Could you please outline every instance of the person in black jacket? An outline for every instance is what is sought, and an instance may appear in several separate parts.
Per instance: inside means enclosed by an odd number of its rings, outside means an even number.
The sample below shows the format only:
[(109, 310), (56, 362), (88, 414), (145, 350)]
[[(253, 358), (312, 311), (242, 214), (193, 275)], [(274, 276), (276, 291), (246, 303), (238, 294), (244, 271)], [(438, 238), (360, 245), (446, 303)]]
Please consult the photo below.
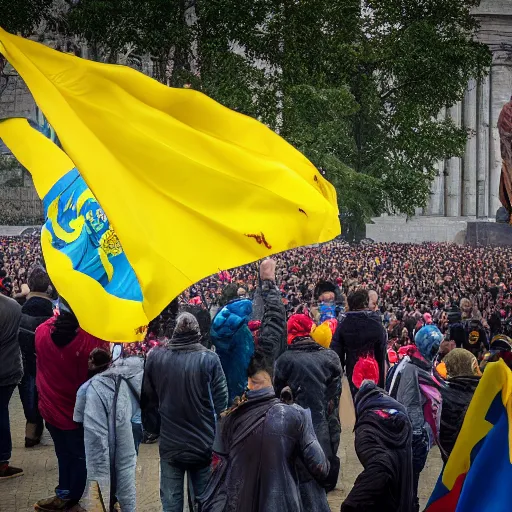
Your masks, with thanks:
[(160, 434), (159, 452), (160, 450), (161, 476), (160, 493), (164, 512), (183, 512), (183, 491), (185, 472), (189, 477), (189, 489), (195, 497), (202, 493), (207, 483), (218, 416), (227, 408), (228, 397), (226, 379), (218, 356), (200, 344), (200, 327), (195, 317), (189, 313), (182, 313), (177, 319), (174, 333), (170, 343), (166, 346), (156, 347), (149, 352), (145, 369), (141, 398), (142, 420), (145, 430), (152, 434)]
[(471, 352), (461, 348), (455, 348), (446, 355), (443, 360), (446, 366), (447, 376), (447, 386), (442, 388), (442, 395), (443, 399), (439, 439), (440, 449), (444, 464), (446, 463), (452, 451), (463, 423), (469, 405), (480, 380), (480, 372), (477, 359)]
[(25, 441), (25, 447), (29, 448), (39, 444), (43, 430), (43, 420), (38, 408), (38, 397), (36, 383), (35, 331), (37, 327), (53, 316), (53, 305), (50, 298), (47, 294), (50, 284), (49, 276), (42, 267), (36, 266), (30, 272), (28, 278), (28, 286), (30, 290), (22, 307), (22, 316), (20, 324), (19, 339), (20, 347), (22, 352), (24, 373), (18, 388), (23, 407), (26, 420)]
[[(296, 404), (311, 411), (313, 426), (319, 442), (331, 465), (331, 470), (326, 486), (328, 491), (334, 489), (338, 478), (339, 462), (337, 455), (340, 439), (341, 428), (339, 416), (339, 403), (341, 392), (342, 369), (339, 358), (334, 351), (322, 347), (309, 336), (313, 322), (307, 315), (292, 315), (287, 324), (293, 327), (294, 334), (287, 351), (276, 360), (274, 372), (274, 389), (279, 397), (284, 387), (289, 386)], [(319, 486), (311, 475), (299, 464), (299, 472), (300, 490), (304, 509), (310, 512), (329, 512), (325, 491)], [(304, 325), (303, 332), (296, 329), (296, 325)]]
[(354, 367), (360, 358), (369, 357), (374, 358), (378, 366), (379, 373), (378, 386), (384, 388), (385, 380), (387, 356), (387, 335), (381, 320), (380, 314), (369, 310), (369, 296), (367, 290), (362, 289), (354, 291), (348, 297), (349, 312), (341, 314), (338, 326), (332, 340), (330, 348), (338, 354), (342, 367), (345, 368), (353, 399), (358, 389), (352, 380)]
[(14, 390), (22, 378), (23, 372), (21, 353), (18, 341), (18, 330), (21, 317), (21, 308), (17, 302), (5, 295), (9, 290), (0, 291), (0, 480), (22, 475), (23, 469), (9, 465), (12, 447), (9, 412), (9, 403)]
[(341, 512), (413, 512), (412, 448), (412, 426), (405, 408), (370, 381), (364, 381), (356, 396), (355, 401), (356, 418), (355, 431), (355, 447), (357, 455), (364, 469), (357, 478), (351, 491), (341, 506)]

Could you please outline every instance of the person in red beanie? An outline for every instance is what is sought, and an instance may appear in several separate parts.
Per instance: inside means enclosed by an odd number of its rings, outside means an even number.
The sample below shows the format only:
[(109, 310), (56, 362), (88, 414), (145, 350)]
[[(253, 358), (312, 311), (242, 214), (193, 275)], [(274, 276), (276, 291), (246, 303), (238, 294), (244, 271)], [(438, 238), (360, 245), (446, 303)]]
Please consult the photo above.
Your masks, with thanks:
[(312, 328), (314, 324), (313, 320), (308, 316), (304, 314), (297, 314), (291, 316), (287, 323), (288, 333), (288, 346), (293, 342), (293, 340), (299, 337), (309, 337), (311, 333)]
[(340, 467), (337, 451), (339, 446), (341, 429), (339, 417), (339, 403), (341, 392), (342, 369), (339, 358), (335, 352), (320, 345), (313, 340), (310, 335), (314, 323), (311, 318), (303, 314), (297, 314), (290, 317), (288, 324), (288, 350), (276, 360), (274, 372), (274, 387), (278, 397), (287, 385), (291, 390), (296, 404), (311, 411), (313, 426), (320, 444), (330, 463), (330, 472), (323, 489), (299, 464), (298, 468), (301, 496), (304, 509), (313, 512), (329, 512), (329, 507), (326, 498), (326, 492), (335, 488)]

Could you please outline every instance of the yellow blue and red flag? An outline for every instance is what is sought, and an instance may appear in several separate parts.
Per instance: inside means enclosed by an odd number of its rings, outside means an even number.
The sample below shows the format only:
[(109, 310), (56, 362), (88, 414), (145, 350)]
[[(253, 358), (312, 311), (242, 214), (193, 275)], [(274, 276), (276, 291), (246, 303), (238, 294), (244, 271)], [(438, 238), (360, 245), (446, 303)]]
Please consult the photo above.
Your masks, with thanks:
[(468, 409), (460, 432), (453, 450), (430, 499), (426, 512), (504, 512), (512, 510), (512, 494), (509, 486), (512, 481), (512, 372), (501, 359), (499, 362), (488, 364)]
[(226, 108), (196, 90), (170, 88), (130, 68), (93, 62), (66, 54), (0, 30), (0, 51), (20, 74), (56, 135), (60, 147), (22, 119), (0, 121), (0, 137), (32, 175), (47, 216), (41, 239), (46, 266), (58, 291), (66, 298), (86, 331), (105, 340), (129, 342), (143, 339), (146, 325), (177, 295), (203, 277), (295, 247), (327, 241), (340, 233), (335, 189), (304, 156), (262, 123)]

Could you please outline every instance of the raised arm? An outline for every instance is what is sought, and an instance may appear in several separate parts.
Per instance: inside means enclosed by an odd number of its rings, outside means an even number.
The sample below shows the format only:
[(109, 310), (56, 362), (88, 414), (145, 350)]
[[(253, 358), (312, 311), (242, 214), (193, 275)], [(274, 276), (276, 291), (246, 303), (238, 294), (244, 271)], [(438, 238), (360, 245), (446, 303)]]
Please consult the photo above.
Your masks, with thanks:
[(261, 295), (264, 305), (264, 309), (262, 321), (259, 333), (259, 347), (273, 362), (286, 350), (286, 336), (287, 332), (286, 317), (286, 311), (282, 299), (281, 294), (276, 285), (275, 280), (275, 272), (276, 264), (275, 260), (267, 259), (261, 264), (260, 271), (260, 283)]

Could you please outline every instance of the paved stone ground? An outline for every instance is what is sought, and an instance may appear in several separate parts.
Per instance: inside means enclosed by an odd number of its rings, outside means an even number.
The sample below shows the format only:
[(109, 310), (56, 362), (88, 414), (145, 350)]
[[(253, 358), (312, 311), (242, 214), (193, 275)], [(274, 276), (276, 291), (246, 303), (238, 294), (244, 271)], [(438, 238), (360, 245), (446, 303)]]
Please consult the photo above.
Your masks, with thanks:
[[(14, 446), (13, 451), (12, 464), (24, 468), (24, 476), (0, 483), (0, 512), (26, 512), (33, 511), (33, 505), (38, 499), (52, 495), (58, 479), (57, 464), (51, 439), (46, 430), (41, 445), (30, 450), (24, 449), (24, 418), (20, 400), (16, 392), (11, 401), (11, 426)], [(337, 489), (328, 496), (332, 511), (339, 511), (341, 503), (350, 490), (361, 468), (353, 447), (354, 437), (352, 431), (354, 423), (354, 414), (348, 386), (345, 381), (341, 407), (341, 415), (343, 430), (339, 455), (342, 469)], [(159, 474), (157, 445), (141, 445), (137, 468), (137, 484), (138, 510), (142, 512), (161, 512), (159, 496)], [(426, 467), (422, 473), (420, 481), (420, 497), (423, 505), (425, 505), (439, 475), (442, 465), (438, 450), (434, 449), (430, 455)]]

